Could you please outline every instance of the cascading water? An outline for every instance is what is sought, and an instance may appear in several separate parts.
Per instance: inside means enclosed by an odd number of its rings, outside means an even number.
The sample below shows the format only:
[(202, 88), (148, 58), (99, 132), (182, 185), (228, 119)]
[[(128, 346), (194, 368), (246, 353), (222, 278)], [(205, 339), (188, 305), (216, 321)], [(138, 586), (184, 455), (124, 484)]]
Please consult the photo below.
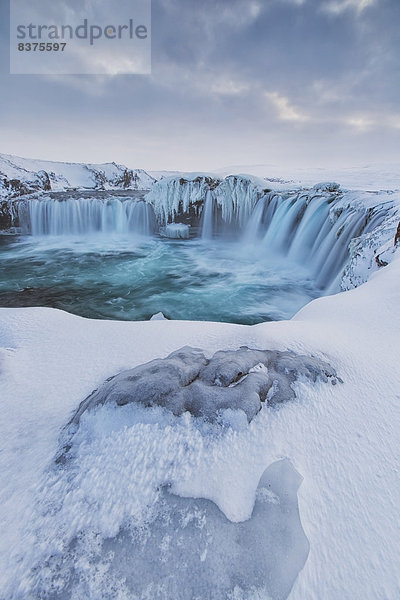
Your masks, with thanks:
[(213, 213), (214, 203), (213, 196), (209, 190), (206, 195), (202, 217), (201, 230), (201, 236), (203, 240), (210, 240), (213, 236), (213, 227), (214, 217)]
[(147, 196), (106, 192), (72, 192), (20, 199), (13, 206), (14, 225), (21, 227), (22, 235), (0, 237), (4, 249), (0, 266), (0, 306), (52, 306), (88, 317), (137, 320), (147, 319), (160, 312), (173, 319), (226, 321), (246, 324), (289, 318), (314, 297), (341, 290), (343, 272), (352, 259), (353, 238), (364, 237), (384, 225), (394, 205), (389, 195), (342, 192), (333, 183), (307, 190), (280, 192), (267, 190), (244, 177), (230, 177), (223, 181), (195, 175), (192, 179), (177, 178), (159, 182)]
[(261, 253), (281, 254), (291, 260), (309, 268), (318, 288), (332, 292), (337, 291), (341, 274), (347, 259), (349, 246), (352, 239), (370, 231), (381, 223), (385, 217), (385, 210), (378, 211), (372, 215), (365, 209), (346, 208), (341, 211), (339, 215), (335, 215), (335, 205), (341, 201), (340, 197), (319, 194), (311, 195), (301, 193), (286, 198), (273, 194), (260, 199), (243, 233), (243, 240), (247, 245), (256, 242), (257, 248)]
[(49, 235), (79, 235), (97, 233), (135, 234), (147, 236), (154, 232), (154, 215), (151, 207), (145, 202), (127, 198), (75, 198), (71, 197), (61, 200), (51, 198), (33, 199), (20, 203), (18, 207), (18, 214), (21, 228), (23, 233), (29, 233), (34, 236)]

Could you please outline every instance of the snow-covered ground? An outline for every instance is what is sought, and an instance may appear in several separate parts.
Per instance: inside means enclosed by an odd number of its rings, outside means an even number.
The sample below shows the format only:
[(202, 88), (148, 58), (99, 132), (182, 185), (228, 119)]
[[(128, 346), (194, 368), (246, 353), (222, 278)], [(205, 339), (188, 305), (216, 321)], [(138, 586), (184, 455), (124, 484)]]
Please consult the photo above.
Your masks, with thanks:
[[(223, 324), (157, 320), (146, 322), (120, 322), (87, 320), (52, 309), (0, 309), (1, 484), (0, 517), (2, 528), (0, 562), (0, 598), (64, 597), (36, 595), (52, 568), (49, 558), (65, 551), (65, 545), (80, 532), (98, 548), (102, 537), (114, 537), (129, 519), (139, 524), (156, 502), (159, 486), (168, 483), (179, 496), (211, 499), (234, 524), (251, 518), (258, 483), (266, 467), (286, 457), (304, 478), (298, 493), (301, 522), (311, 548), (308, 558), (292, 589), (290, 600), (397, 600), (400, 596), (400, 487), (399, 483), (400, 373), (398, 358), (400, 354), (400, 261), (399, 257), (357, 289), (313, 301), (289, 321), (266, 323), (251, 327)], [(238, 413), (219, 433), (186, 414), (175, 418), (159, 409), (126, 410), (122, 407), (91, 414), (77, 435), (74, 468), (54, 467), (53, 459), (59, 448), (59, 434), (82, 400), (108, 377), (155, 358), (164, 356), (185, 345), (201, 348), (209, 355), (220, 349), (252, 348), (288, 350), (321, 358), (333, 366), (344, 383), (335, 386), (302, 382), (296, 384), (297, 399), (277, 408), (264, 407), (249, 425)], [(80, 573), (86, 573), (86, 586), (67, 598), (134, 598), (121, 581), (116, 589), (111, 558), (106, 556), (96, 570), (85, 555), (78, 556)], [(237, 589), (231, 598), (267, 598), (263, 589), (242, 596)], [(29, 569), (43, 566), (33, 574)]]
[[(147, 174), (115, 165), (84, 165), (35, 161), (0, 155), (2, 195), (23, 193), (9, 184), (13, 178), (32, 190), (77, 188), (153, 187), (146, 198), (161, 224), (187, 235), (188, 224), (166, 224), (180, 212), (203, 205), (202, 237), (206, 242), (214, 232), (213, 211), (219, 206), (223, 222), (245, 224), (249, 239), (265, 254), (296, 231), (292, 252), (301, 263), (318, 241), (323, 251), (316, 270), (333, 269), (336, 255), (348, 257), (340, 287), (347, 291), (312, 301), (290, 320), (245, 326), (224, 323), (168, 321), (160, 314), (146, 323), (91, 320), (47, 308), (0, 309), (0, 525), (0, 600), (162, 600), (279, 600), (286, 597), (295, 579), (290, 600), (398, 600), (400, 596), (399, 442), (400, 416), (400, 255), (393, 239), (399, 222), (400, 182), (394, 170), (350, 169), (346, 172), (281, 173), (265, 167), (235, 169), (252, 175), (223, 178), (208, 174), (186, 174), (183, 184), (176, 173), (156, 184)], [(265, 404), (249, 424), (242, 410), (227, 410), (213, 423), (155, 406), (105, 404), (84, 413), (66, 443), (65, 428), (83, 400), (110, 377), (157, 358), (163, 358), (185, 346), (201, 349), (208, 359), (220, 350), (252, 349), (289, 351), (321, 360), (331, 366), (343, 382), (335, 385), (300, 378), (293, 384), (295, 398), (276, 406)], [(315, 181), (340, 179), (341, 189), (334, 183), (314, 185)], [(258, 237), (265, 219), (270, 229)], [(283, 192), (266, 196), (266, 188)], [(264, 214), (263, 197), (271, 211)], [(57, 210), (72, 208), (66, 201)], [(259, 378), (269, 379), (264, 369)], [(140, 554), (146, 548), (146, 561)]]
[(225, 177), (232, 174), (243, 173), (249, 174), (263, 179), (267, 178), (274, 189), (284, 189), (301, 186), (311, 186), (317, 181), (340, 181), (343, 189), (372, 191), (381, 190), (400, 190), (400, 163), (386, 164), (375, 163), (356, 166), (338, 167), (333, 164), (331, 168), (325, 167), (311, 167), (306, 168), (292, 167), (274, 164), (244, 165), (237, 165), (220, 168), (214, 172), (216, 176)]
[(59, 162), (24, 158), (0, 153), (0, 198), (15, 195), (37, 191), (61, 191), (69, 189), (131, 189), (148, 190), (155, 181), (149, 174), (140, 169), (131, 169), (115, 163), (91, 164)]
[[(24, 158), (0, 153), (0, 198), (41, 191), (62, 191), (72, 189), (128, 189), (149, 190), (157, 180), (183, 177), (190, 180), (202, 175), (218, 179), (240, 174), (253, 180), (253, 184), (279, 191), (291, 190), (303, 187), (312, 187), (316, 181), (340, 181), (342, 189), (371, 191), (382, 190), (400, 190), (400, 164), (372, 164), (345, 167), (297, 168), (273, 164), (245, 165), (237, 165), (224, 167), (209, 173), (191, 173), (179, 171), (156, 171), (139, 169), (114, 163), (94, 164), (60, 162), (38, 159)], [(20, 182), (20, 189), (11, 188), (9, 181)]]

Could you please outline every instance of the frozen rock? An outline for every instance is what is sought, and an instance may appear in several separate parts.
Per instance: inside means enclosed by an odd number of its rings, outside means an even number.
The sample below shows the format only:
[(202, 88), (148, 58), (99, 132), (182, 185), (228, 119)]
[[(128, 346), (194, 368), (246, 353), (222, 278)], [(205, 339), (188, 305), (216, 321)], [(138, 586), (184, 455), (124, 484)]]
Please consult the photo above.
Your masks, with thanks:
[(172, 239), (188, 239), (190, 232), (190, 226), (186, 224), (178, 223), (172, 223), (165, 226), (162, 231), (162, 236)]
[(399, 218), (398, 212), (395, 208), (394, 212), (388, 209), (388, 214), (381, 224), (374, 228), (371, 231), (356, 238), (351, 241), (349, 249), (350, 258), (345, 268), (341, 282), (341, 289), (344, 291), (352, 289), (361, 285), (367, 281), (372, 274), (380, 268), (392, 262), (398, 251), (398, 246), (394, 242), (396, 235)]
[(161, 312), (159, 312), (151, 316), (150, 321), (167, 320), (163, 313)]
[(243, 410), (249, 422), (254, 418), (261, 408), (263, 402), (274, 404), (295, 399), (295, 392), (292, 385), (298, 378), (314, 382), (318, 379), (326, 382), (330, 380), (334, 385), (338, 380), (335, 370), (326, 363), (314, 357), (299, 355), (289, 351), (253, 350), (245, 347), (232, 351), (219, 351), (209, 360), (200, 349), (185, 347), (174, 352), (164, 359), (156, 359), (148, 363), (123, 372), (111, 378), (84, 400), (70, 421), (70, 425), (77, 425), (83, 413), (100, 405), (111, 403), (121, 406), (134, 402), (150, 407), (155, 405), (164, 407), (177, 416), (187, 411), (196, 417), (202, 417), (212, 422), (217, 420), (221, 411), (225, 409)]
[(313, 188), (314, 191), (329, 192), (336, 192), (340, 191), (340, 184), (335, 182), (321, 182), (314, 185)]

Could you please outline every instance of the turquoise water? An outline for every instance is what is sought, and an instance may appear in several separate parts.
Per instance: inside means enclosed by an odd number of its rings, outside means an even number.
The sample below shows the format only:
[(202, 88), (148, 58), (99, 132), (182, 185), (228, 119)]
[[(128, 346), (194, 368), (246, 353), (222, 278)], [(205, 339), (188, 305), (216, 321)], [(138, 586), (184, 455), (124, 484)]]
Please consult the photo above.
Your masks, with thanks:
[(134, 238), (128, 236), (94, 235), (85, 237), (0, 235), (0, 306), (51, 306), (85, 317), (124, 320), (146, 320), (161, 310), (169, 319), (206, 320), (252, 324), (264, 321), (289, 318), (310, 300), (320, 295), (307, 271), (279, 256), (268, 254), (261, 256), (255, 247), (247, 246), (241, 242), (217, 240), (170, 240), (159, 238)]

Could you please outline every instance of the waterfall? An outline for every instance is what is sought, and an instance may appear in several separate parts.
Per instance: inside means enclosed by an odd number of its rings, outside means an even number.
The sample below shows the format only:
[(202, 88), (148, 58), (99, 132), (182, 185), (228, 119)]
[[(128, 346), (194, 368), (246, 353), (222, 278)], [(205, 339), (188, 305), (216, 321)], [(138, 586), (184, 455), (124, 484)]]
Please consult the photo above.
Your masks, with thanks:
[(210, 191), (207, 191), (204, 206), (202, 217), (201, 228), (201, 236), (203, 240), (207, 240), (212, 238), (213, 234), (213, 212), (214, 202), (213, 197)]
[(349, 255), (349, 246), (352, 239), (369, 232), (382, 223), (385, 216), (385, 210), (372, 211), (362, 206), (349, 206), (342, 208), (339, 204), (342, 200), (341, 196), (317, 193), (313, 194), (303, 192), (283, 197), (273, 194), (260, 199), (243, 233), (243, 242), (254, 244), (261, 255), (279, 253), (296, 263), (309, 268), (310, 274), (318, 287), (332, 292), (337, 290), (341, 275)]
[(171, 222), (174, 222), (177, 215), (194, 215), (199, 216), (205, 210), (204, 199), (212, 196), (214, 201), (214, 213), (218, 211), (223, 223), (243, 228), (250, 217), (260, 197), (264, 195), (263, 189), (249, 177), (237, 175), (227, 177), (223, 180), (203, 174), (196, 174), (185, 177), (169, 177), (162, 179), (154, 185), (149, 193), (145, 196), (145, 200), (153, 207), (159, 225), (164, 226)]
[[(158, 232), (167, 237), (189, 238), (189, 226), (197, 225), (200, 219), (200, 235), (203, 240), (210, 240), (218, 234), (229, 236), (240, 231), (239, 243), (257, 258), (279, 255), (308, 269), (310, 277), (321, 290), (337, 291), (343, 270), (349, 258), (349, 247), (353, 239), (370, 232), (383, 222), (387, 209), (378, 199), (349, 192), (345, 193), (332, 185), (281, 193), (265, 190), (243, 176), (229, 177), (222, 181), (203, 176), (190, 179), (172, 178), (160, 181), (143, 201), (131, 197), (107, 196), (75, 197), (71, 195), (66, 198), (46, 197), (22, 200), (16, 204), (21, 231), (34, 235), (82, 235), (91, 233), (148, 235)], [(184, 215), (186, 224), (174, 223), (173, 218)]]
[(144, 202), (131, 199), (89, 197), (91, 198), (69, 198), (64, 200), (48, 198), (27, 200), (18, 204), (18, 214), (21, 228), (23, 233), (29, 233), (34, 236), (47, 235), (79, 235), (96, 233), (150, 235), (153, 231), (154, 227), (153, 223), (154, 217), (151, 207)]

